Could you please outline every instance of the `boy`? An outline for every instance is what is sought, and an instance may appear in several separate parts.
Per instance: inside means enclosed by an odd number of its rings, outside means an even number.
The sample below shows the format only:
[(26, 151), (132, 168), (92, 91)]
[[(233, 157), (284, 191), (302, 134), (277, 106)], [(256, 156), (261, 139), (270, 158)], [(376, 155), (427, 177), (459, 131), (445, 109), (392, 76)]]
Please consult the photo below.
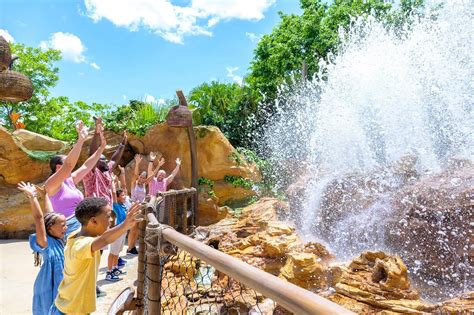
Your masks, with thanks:
[[(124, 245), (126, 236), (126, 232), (125, 232), (110, 245), (110, 250), (108, 258), (108, 269), (105, 280), (110, 281), (120, 281), (119, 275), (126, 273), (119, 269), (119, 255)], [(113, 223), (112, 223), (111, 227), (121, 224), (125, 219), (128, 208), (127, 205), (127, 197), (126, 192), (122, 189), (115, 190), (115, 183), (113, 180), (112, 184), (113, 206), (112, 219)]]
[(49, 314), (63, 314), (67, 313), (82, 314), (93, 313), (96, 309), (96, 294), (95, 290), (98, 271), (100, 260), (100, 249), (114, 241), (127, 231), (133, 225), (140, 220), (138, 217), (141, 207), (139, 204), (134, 204), (129, 210), (123, 223), (109, 230), (112, 209), (105, 198), (92, 197), (85, 199), (78, 204), (75, 210), (76, 217), (82, 226), (80, 230), (72, 233), (68, 238), (64, 254), (65, 258), (64, 267), (64, 277), (58, 289), (58, 294), (54, 303), (51, 307)]

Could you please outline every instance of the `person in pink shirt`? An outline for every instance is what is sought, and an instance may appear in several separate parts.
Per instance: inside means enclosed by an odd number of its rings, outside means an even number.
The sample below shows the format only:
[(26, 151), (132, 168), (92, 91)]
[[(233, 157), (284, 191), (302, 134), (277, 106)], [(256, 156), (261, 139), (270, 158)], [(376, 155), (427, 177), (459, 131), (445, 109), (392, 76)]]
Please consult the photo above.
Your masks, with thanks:
[[(112, 191), (111, 187), (112, 181), (111, 173), (118, 164), (118, 162), (121, 158), (127, 141), (127, 135), (124, 131), (122, 141), (118, 148), (113, 155), (109, 162), (103, 154), (97, 163), (89, 173), (85, 176), (83, 180), (85, 195), (87, 197), (105, 197), (111, 206), (112, 204)], [(103, 133), (103, 128), (101, 118), (97, 118), (96, 121), (95, 132), (91, 143), (89, 152), (90, 156), (94, 155), (97, 151), (99, 144), (100, 134)]]
[(78, 133), (78, 140), (67, 156), (63, 155), (57, 155), (51, 158), (50, 163), (52, 174), (45, 182), (45, 190), (48, 195), (54, 211), (64, 215), (66, 218), (67, 231), (66, 232), (66, 237), (72, 232), (80, 228), (80, 224), (75, 217), (75, 208), (84, 198), (83, 194), (76, 186), (92, 169), (99, 159), (106, 145), (106, 141), (101, 132), (99, 135), (102, 143), (96, 153), (92, 155), (85, 161), (83, 165), (73, 172), (77, 162), (83, 145), (88, 134), (88, 131), (81, 120), (76, 125), (76, 129)]
[(164, 170), (160, 170), (156, 173), (160, 166), (166, 161), (162, 158), (158, 167), (153, 171), (153, 162), (157, 156), (154, 152), (150, 152), (148, 170), (148, 174), (157, 174), (155, 178), (155, 176), (148, 182), (149, 188), (149, 195), (155, 196), (159, 192), (165, 192), (175, 177), (178, 172), (180, 168), (181, 163), (181, 159), (179, 158), (176, 159), (176, 167), (169, 176), (166, 176), (166, 172)]

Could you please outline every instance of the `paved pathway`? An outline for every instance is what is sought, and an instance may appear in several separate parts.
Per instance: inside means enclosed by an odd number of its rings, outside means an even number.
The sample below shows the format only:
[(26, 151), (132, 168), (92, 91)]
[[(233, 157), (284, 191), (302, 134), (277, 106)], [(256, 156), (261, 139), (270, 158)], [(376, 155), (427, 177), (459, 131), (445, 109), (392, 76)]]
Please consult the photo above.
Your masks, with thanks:
[[(34, 267), (34, 263), (33, 255), (27, 240), (0, 240), (0, 314), (31, 314), (32, 294), (34, 281), (40, 268)], [(109, 307), (112, 302), (121, 291), (128, 286), (133, 286), (137, 273), (137, 256), (121, 256), (128, 261), (126, 268), (127, 274), (122, 281), (112, 283), (104, 280), (107, 261), (108, 251), (105, 251), (101, 258), (101, 266), (98, 278), (98, 282), (102, 289), (107, 292), (107, 296), (98, 298), (97, 303), (97, 311), (93, 314), (106, 314)], [(126, 253), (124, 248), (123, 253)]]

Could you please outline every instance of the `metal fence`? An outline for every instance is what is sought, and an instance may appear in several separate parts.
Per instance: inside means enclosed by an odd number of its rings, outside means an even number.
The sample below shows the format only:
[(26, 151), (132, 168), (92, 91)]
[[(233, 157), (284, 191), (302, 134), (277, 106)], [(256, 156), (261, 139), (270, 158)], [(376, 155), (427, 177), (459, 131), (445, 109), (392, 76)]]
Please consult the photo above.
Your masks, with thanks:
[(128, 305), (113, 309), (134, 310), (139, 314), (181, 314), (185, 315), (190, 314), (289, 314), (306, 315), (325, 314), (354, 314), (344, 308), (311, 292), (289, 283), (233, 257), (223, 253), (184, 234), (177, 232), (174, 228), (158, 222), (156, 216), (164, 199), (152, 197), (145, 211), (146, 217), (140, 226), (138, 279), (137, 284), (137, 295), (133, 302), (127, 300)]

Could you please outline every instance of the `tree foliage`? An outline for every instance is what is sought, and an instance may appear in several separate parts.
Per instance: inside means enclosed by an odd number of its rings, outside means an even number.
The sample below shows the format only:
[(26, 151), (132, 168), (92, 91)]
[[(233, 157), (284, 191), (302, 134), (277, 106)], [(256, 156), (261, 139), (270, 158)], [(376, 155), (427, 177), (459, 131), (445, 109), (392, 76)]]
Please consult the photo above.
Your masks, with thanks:
[(193, 110), (193, 120), (195, 125), (213, 125), (218, 126), (234, 146), (244, 146), (248, 144), (250, 135), (247, 134), (249, 118), (256, 110), (258, 105), (255, 93), (247, 87), (243, 87), (235, 83), (220, 83), (215, 80), (210, 83), (204, 83), (193, 89), (189, 94), (188, 99)]
[(59, 79), (58, 73), (60, 69), (55, 65), (61, 58), (60, 51), (51, 49), (44, 50), (27, 46), (19, 43), (11, 44), (12, 53), (19, 57), (14, 64), (14, 70), (22, 73), (27, 76), (31, 80), (33, 87), (33, 94), (31, 98), (25, 102), (15, 103), (2, 102), (0, 108), (0, 119), (12, 127), (9, 116), (13, 111), (20, 114), (26, 129), (62, 140), (73, 140), (76, 136), (74, 124), (77, 120), (82, 120), (87, 124), (91, 124), (93, 115), (106, 109), (107, 106), (95, 103), (90, 104), (80, 101), (72, 103), (66, 96), (50, 97), (50, 91), (57, 83)]

